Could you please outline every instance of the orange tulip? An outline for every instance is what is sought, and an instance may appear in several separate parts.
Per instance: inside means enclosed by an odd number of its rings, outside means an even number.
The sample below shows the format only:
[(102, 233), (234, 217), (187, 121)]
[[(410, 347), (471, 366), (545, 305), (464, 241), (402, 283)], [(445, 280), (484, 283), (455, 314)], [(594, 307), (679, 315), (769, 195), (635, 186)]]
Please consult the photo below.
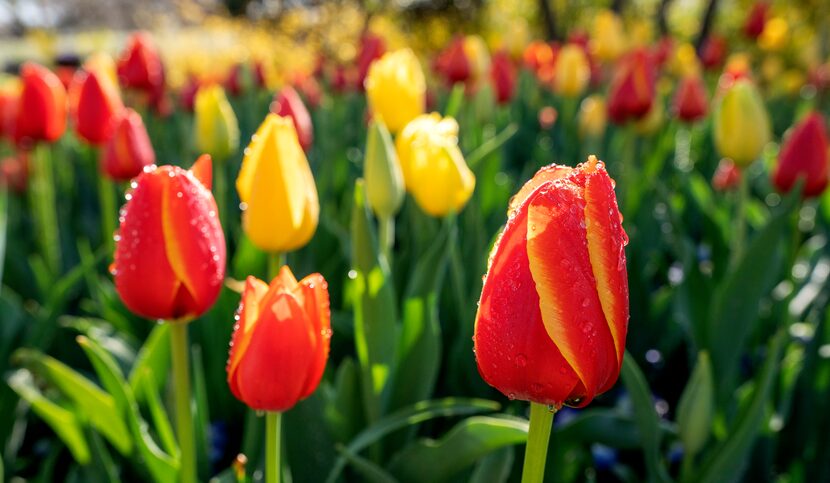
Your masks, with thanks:
[(17, 114), (15, 138), (19, 142), (35, 142), (39, 141), (54, 142), (64, 134), (66, 123), (66, 90), (56, 75), (44, 67), (34, 63), (25, 63), (21, 70), (22, 89)]
[(144, 168), (155, 163), (155, 153), (142, 119), (138, 113), (129, 108), (125, 108), (113, 119), (114, 133), (104, 150), (101, 160), (101, 169), (103, 173), (112, 179), (121, 181), (128, 180), (140, 174)]

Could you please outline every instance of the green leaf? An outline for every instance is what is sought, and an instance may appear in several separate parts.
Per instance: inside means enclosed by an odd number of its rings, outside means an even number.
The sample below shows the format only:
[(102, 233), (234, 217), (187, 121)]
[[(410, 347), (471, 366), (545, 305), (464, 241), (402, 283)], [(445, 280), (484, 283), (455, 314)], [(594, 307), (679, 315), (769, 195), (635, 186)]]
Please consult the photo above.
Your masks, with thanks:
[(706, 442), (711, 432), (714, 409), (714, 385), (710, 360), (707, 352), (702, 351), (698, 353), (697, 363), (681, 396), (677, 409), (677, 421), (681, 440), (684, 446), (685, 457), (691, 458), (701, 450)]
[(662, 434), (660, 430), (660, 419), (654, 407), (651, 392), (645, 378), (631, 354), (626, 351), (623, 362), (621, 376), (631, 398), (635, 421), (639, 427), (649, 481), (657, 481), (662, 482), (670, 480), (661, 457), (660, 448), (660, 442)]
[(196, 457), (198, 466), (198, 472), (203, 476), (208, 475), (209, 469), (210, 427), (209, 423), (210, 419), (209, 408), (202, 354), (200, 346), (194, 345), (191, 350), (191, 359), (193, 391), (193, 399), (195, 400), (194, 429), (196, 441)]
[(428, 481), (432, 482), (449, 481), (461, 471), (497, 449), (526, 442), (529, 426), (528, 421), (504, 416), (475, 416), (463, 420), (439, 440), (425, 439), (412, 444), (405, 448), (395, 456), (390, 464), (390, 472), (403, 481)]
[[(593, 443), (598, 443), (608, 446), (621, 449), (635, 449), (644, 447), (640, 430), (636, 422), (629, 416), (622, 414), (617, 409), (587, 409), (580, 412), (578, 416), (560, 426), (555, 427), (553, 431), (553, 438), (559, 441), (568, 441), (586, 444)], [(661, 425), (661, 433), (667, 433), (671, 431), (667, 425)]]
[(83, 431), (83, 423), (74, 412), (65, 409), (46, 398), (37, 388), (29, 371), (24, 369), (19, 369), (11, 374), (7, 379), (8, 384), (19, 396), (30, 404), (33, 411), (51, 427), (70, 451), (74, 459), (80, 464), (85, 465), (91, 461), (91, 453)]
[(143, 370), (146, 374), (138, 379), (141, 385), (138, 390), (143, 394), (143, 398), (150, 412), (154, 428), (159, 438), (164, 451), (170, 454), (174, 454), (178, 451), (178, 447), (169, 417), (159, 397), (157, 385), (154, 381), (154, 376), (150, 369), (145, 367)]
[(398, 481), (392, 475), (376, 464), (367, 459), (348, 451), (346, 447), (339, 445), (337, 449), (341, 454), (361, 477), (363, 481), (375, 483), (394, 483)]
[[(8, 189), (4, 186), (0, 186), (0, 262), (5, 260), (6, 243), (8, 220)], [(0, 263), (0, 281), (3, 281), (3, 271), (4, 263)], [(0, 465), (0, 479), (2, 479), (2, 468)], [(2, 290), (2, 284), (0, 284), (0, 290)]]
[(150, 333), (137, 355), (129, 376), (129, 384), (139, 402), (144, 401), (144, 389), (148, 388), (143, 378), (150, 377), (154, 384), (153, 391), (158, 392), (162, 390), (170, 365), (170, 332), (169, 324), (158, 324)]
[(481, 459), (478, 463), (470, 478), (470, 483), (503, 483), (508, 480), (515, 458), (515, 452), (513, 447), (507, 446), (495, 451)]
[(445, 117), (455, 117), (463, 103), (465, 94), (465, 85), (462, 83), (456, 83), (453, 87), (446, 106), (444, 114)]
[(350, 440), (363, 426), (363, 414), (361, 405), (358, 367), (351, 358), (345, 358), (337, 370), (334, 387), (329, 401), (324, 410), (325, 417), (327, 424), (337, 441), (344, 442)]
[(488, 139), (480, 145), (465, 158), (470, 169), (475, 169), (479, 162), (497, 150), (509, 140), (519, 129), (518, 124), (512, 123), (506, 126), (503, 130), (496, 135)]
[[(356, 454), (393, 432), (406, 427), (416, 425), (422, 422), (439, 417), (457, 416), (498, 410), (501, 406), (493, 401), (478, 399), (454, 398), (445, 398), (440, 400), (424, 401), (399, 410), (381, 419), (362, 431), (346, 446), (346, 450), (351, 453)], [(337, 479), (348, 461), (342, 455), (332, 468), (326, 481), (332, 483)]]

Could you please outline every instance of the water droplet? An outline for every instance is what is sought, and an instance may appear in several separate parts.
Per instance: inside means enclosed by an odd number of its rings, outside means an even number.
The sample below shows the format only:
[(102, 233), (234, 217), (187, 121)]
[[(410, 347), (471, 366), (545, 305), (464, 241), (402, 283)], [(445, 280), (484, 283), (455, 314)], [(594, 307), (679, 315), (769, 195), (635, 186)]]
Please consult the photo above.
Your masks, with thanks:
[(125, 200), (128, 201), (129, 201), (133, 198), (132, 193), (129, 192), (125, 194)]
[(242, 211), (244, 211), (248, 209), (248, 204), (244, 202), (240, 202), (239, 205), (239, 209)]
[(511, 392), (507, 394), (508, 399), (511, 400), (511, 401), (516, 399), (516, 395), (512, 392)]
[(582, 307), (584, 308), (589, 306), (590, 304), (590, 299), (586, 297), (582, 299)]
[(183, 192), (179, 191), (176, 193), (176, 197), (181, 199), (183, 196)]
[(356, 270), (351, 269), (347, 274), (348, 278), (352, 280), (356, 279), (357, 278), (357, 274)]
[(527, 359), (525, 355), (523, 354), (518, 354), (515, 359), (516, 365), (517, 367), (522, 368), (526, 367), (527, 363)]
[(581, 397), (577, 397), (566, 400), (563, 404), (574, 407), (579, 405), (583, 400), (585, 398)]

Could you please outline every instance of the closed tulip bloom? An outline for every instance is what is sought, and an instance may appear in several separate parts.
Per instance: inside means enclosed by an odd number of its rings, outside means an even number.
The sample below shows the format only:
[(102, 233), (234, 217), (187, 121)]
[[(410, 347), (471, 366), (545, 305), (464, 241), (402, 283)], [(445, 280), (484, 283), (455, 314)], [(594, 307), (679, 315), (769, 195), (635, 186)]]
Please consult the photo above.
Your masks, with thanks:
[(440, 217), (450, 213), (460, 211), (472, 195), (475, 185), (475, 176), (467, 165), (458, 146), (458, 124), (452, 117), (442, 118), (437, 112), (419, 116), (407, 125), (396, 140), (396, 147), (405, 181), (406, 187), (422, 210), (433, 216)]
[(301, 146), (306, 153), (311, 147), (313, 143), (313, 127), (310, 114), (296, 90), (291, 86), (284, 86), (276, 96), (270, 107), (271, 112), (283, 117), (289, 117), (293, 122)]
[(629, 315), (625, 249), (627, 237), (622, 227), (612, 181), (601, 163), (591, 156), (588, 162), (575, 168), (553, 165), (541, 169), (511, 201), (508, 221), (491, 254), (475, 324), (475, 351), (479, 372), (485, 381), (509, 397), (559, 407), (563, 404), (584, 407), (596, 396), (610, 389), (617, 379), (622, 365)]
[(554, 69), (553, 89), (557, 93), (566, 97), (578, 97), (584, 92), (590, 80), (591, 74), (589, 62), (586, 54), (583, 48), (574, 44), (568, 44), (561, 49), (557, 57)]
[(237, 314), (226, 371), (228, 384), (234, 396), (254, 410), (280, 412), (290, 409), (299, 401), (311, 395), (318, 386), (323, 374), (328, 357), (331, 337), (329, 297), (326, 282), (320, 274), (312, 274), (298, 282), (288, 267), (284, 265), (270, 285), (253, 277), (248, 277)]
[(726, 40), (724, 37), (717, 35), (708, 36), (704, 42), (700, 54), (700, 60), (705, 69), (710, 70), (714, 69), (722, 65), (726, 57), (728, 49), (728, 45)]
[(491, 81), (493, 85), (497, 102), (502, 105), (509, 103), (512, 99), (515, 91), (516, 81), (516, 70), (510, 57), (506, 51), (500, 51), (495, 53), (492, 59), (491, 72)]
[(786, 48), (790, 43), (790, 28), (788, 23), (783, 17), (774, 17), (765, 23), (764, 28), (758, 39), (758, 45), (763, 49), (767, 51), (780, 51)]
[(469, 62), (470, 72), (470, 82), (477, 83), (486, 77), (490, 70), (491, 60), (488, 48), (483, 38), (478, 35), (469, 35), (464, 38), (463, 45), (464, 51)]
[(164, 76), (163, 65), (159, 54), (149, 35), (143, 32), (135, 32), (128, 40), (127, 45), (117, 63), (117, 72), (123, 86), (153, 93), (159, 86), (164, 84)]
[(116, 86), (112, 82), (104, 73), (94, 70), (78, 70), (75, 75), (69, 92), (72, 99), (72, 113), (76, 132), (79, 136), (90, 144), (99, 145), (106, 143), (112, 136), (114, 128), (114, 118), (124, 107)]
[(606, 61), (613, 61), (620, 57), (626, 48), (626, 41), (625, 34), (622, 22), (619, 16), (610, 10), (602, 10), (595, 16), (590, 44), (592, 54), (601, 60)]
[(106, 145), (101, 160), (101, 169), (104, 174), (114, 180), (125, 181), (133, 178), (139, 175), (145, 167), (153, 165), (155, 161), (155, 153), (141, 116), (131, 108), (124, 108), (113, 121), (114, 127), (114, 134)]
[(457, 83), (467, 82), (470, 78), (472, 74), (472, 68), (470, 60), (465, 49), (465, 42), (464, 37), (459, 36), (452, 40), (443, 52), (439, 56), (436, 60), (435, 70), (443, 76), (448, 86), (452, 86)]
[(542, 66), (552, 65), (555, 59), (555, 54), (553, 49), (550, 44), (540, 41), (532, 41), (525, 49), (523, 53), (523, 62), (524, 66), (536, 74)]
[(390, 131), (397, 133), (410, 121), (424, 112), (426, 84), (420, 64), (412, 51), (408, 49), (404, 49), (388, 53), (371, 65), (365, 83), (369, 107), (372, 113), (381, 116)]
[(715, 190), (723, 192), (732, 190), (737, 188), (741, 179), (741, 172), (731, 159), (727, 158), (724, 158), (720, 160), (712, 179), (712, 185)]
[(239, 130), (237, 118), (228, 100), (222, 87), (216, 84), (202, 87), (197, 91), (194, 104), (195, 124), (195, 144), (198, 151), (209, 154), (220, 162), (226, 160), (236, 152), (239, 146)]
[(704, 84), (700, 76), (693, 75), (682, 78), (678, 86), (673, 102), (673, 107), (674, 113), (678, 119), (687, 122), (694, 122), (702, 118), (706, 115), (708, 108), (708, 98)]
[(751, 39), (757, 39), (764, 30), (764, 27), (766, 22), (769, 9), (769, 4), (765, 2), (756, 2), (753, 6), (746, 18), (743, 27), (743, 31), (744, 35)]
[(607, 124), (607, 110), (605, 100), (602, 96), (596, 94), (587, 97), (581, 102), (578, 117), (579, 134), (583, 137), (587, 137), (598, 138), (604, 135)]
[(717, 105), (714, 115), (714, 138), (716, 147), (722, 156), (730, 158), (740, 167), (746, 166), (759, 157), (764, 147), (770, 139), (770, 123), (766, 109), (760, 96), (753, 83), (747, 79), (739, 79), (726, 89)]
[(253, 244), (268, 252), (283, 252), (301, 247), (309, 241), (317, 227), (319, 212), (319, 203), (314, 179), (305, 155), (300, 145), (291, 119), (273, 114), (269, 114), (254, 136), (245, 153), (236, 185), (240, 200), (245, 206), (242, 216), (243, 229)]
[(772, 180), (776, 189), (782, 192), (789, 192), (800, 178), (804, 179), (803, 193), (804, 197), (816, 197), (823, 193), (828, 183), (828, 171), (830, 167), (830, 158), (828, 158), (828, 141), (825, 122), (818, 112), (811, 112), (800, 122), (793, 129), (791, 133), (784, 143), (779, 155), (778, 162)]
[(210, 180), (202, 174), (210, 172), (210, 157), (202, 156), (191, 172), (174, 166), (152, 167), (144, 170), (134, 181), (133, 188), (121, 215), (114, 261), (112, 268), (117, 292), (128, 309), (141, 316), (154, 319), (177, 320), (200, 316), (212, 306), (219, 294), (225, 273), (226, 251), (224, 238), (217, 214), (217, 208), (210, 190)]
[(394, 216), (400, 208), (405, 196), (405, 188), (403, 176), (396, 152), (390, 135), (382, 121), (375, 120), (370, 123), (367, 139), (364, 166), (364, 176), (368, 201), (369, 205), (379, 218), (389, 218)]
[(66, 92), (63, 85), (56, 75), (44, 67), (33, 63), (25, 63), (21, 70), (22, 87), (17, 115), (15, 137), (20, 142), (36, 142), (40, 141), (53, 142), (60, 138), (65, 131), (66, 121)]
[(620, 124), (630, 119), (639, 119), (648, 113), (654, 101), (655, 93), (655, 74), (645, 51), (638, 49), (624, 58), (618, 66), (611, 83), (608, 96), (608, 112), (611, 119), (616, 123)]
[(382, 57), (386, 50), (384, 39), (374, 34), (368, 33), (361, 36), (360, 49), (356, 59), (357, 73), (357, 77), (356, 81), (358, 89), (362, 91), (364, 87), (364, 82), (372, 63), (376, 60)]

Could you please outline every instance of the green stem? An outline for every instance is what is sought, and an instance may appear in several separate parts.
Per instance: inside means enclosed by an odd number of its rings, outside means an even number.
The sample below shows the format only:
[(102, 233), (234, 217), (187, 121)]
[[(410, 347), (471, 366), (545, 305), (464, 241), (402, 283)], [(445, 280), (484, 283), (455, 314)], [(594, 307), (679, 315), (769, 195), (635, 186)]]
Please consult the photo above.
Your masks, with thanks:
[(273, 253), (268, 253), (268, 274), (269, 282), (275, 278), (278, 274), (280, 269), (286, 262), (286, 254), (283, 252), (277, 252)]
[[(229, 222), (226, 217), (227, 213), (227, 164), (226, 160), (216, 160), (215, 167), (213, 171), (213, 192), (217, 206), (219, 219), (224, 231), (229, 226)], [(227, 233), (224, 235), (227, 237)]]
[(522, 476), (522, 483), (539, 483), (543, 482), (549, 442), (555, 411), (550, 411), (547, 405), (531, 402), (530, 423)]
[(32, 185), (30, 191), (30, 201), (35, 211), (35, 226), (44, 260), (53, 274), (58, 276), (61, 272), (61, 263), (60, 242), (54, 178), (50, 145), (40, 142), (35, 148), (33, 155), (33, 162)]
[(386, 217), (384, 216), (379, 218), (379, 241), (381, 253), (383, 254), (387, 261), (387, 262), (391, 264), (391, 250), (394, 243), (395, 231), (395, 220), (393, 216)]
[(102, 244), (106, 246), (109, 253), (112, 254), (115, 248), (114, 241), (114, 234), (116, 230), (116, 222), (117, 212), (115, 190), (115, 184), (106, 176), (102, 174), (98, 176), (99, 180), (99, 193), (100, 209), (102, 232)]
[(749, 184), (746, 171), (743, 171), (740, 177), (736, 202), (736, 209), (734, 231), (735, 235), (733, 239), (731, 262), (731, 267), (734, 269), (742, 258), (746, 241), (747, 224), (746, 217), (746, 211), (749, 195)]
[(266, 483), (279, 483), (281, 480), (281, 413), (277, 412), (268, 412), (266, 415), (266, 458), (265, 473)]
[(197, 482), (196, 469), (196, 456), (192, 412), (189, 366), (188, 324), (183, 322), (171, 323), (171, 341), (174, 391), (176, 410), (177, 435), (181, 453), (180, 482), (185, 483), (193, 483)]

